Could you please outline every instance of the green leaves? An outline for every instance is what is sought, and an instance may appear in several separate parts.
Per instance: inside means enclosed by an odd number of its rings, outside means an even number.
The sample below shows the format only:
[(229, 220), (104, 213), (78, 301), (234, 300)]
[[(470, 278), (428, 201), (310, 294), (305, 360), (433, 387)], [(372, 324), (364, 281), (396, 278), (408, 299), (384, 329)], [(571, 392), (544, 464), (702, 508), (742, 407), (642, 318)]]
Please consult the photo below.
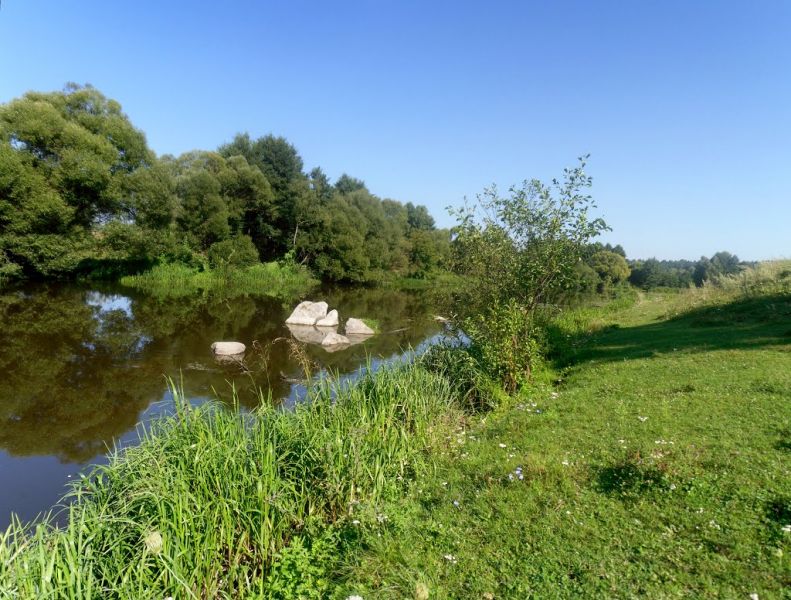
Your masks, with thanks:
[(72, 273), (83, 259), (97, 256), (97, 237), (92, 236), (103, 223), (122, 218), (123, 210), (127, 204), (128, 179), (135, 170), (152, 163), (153, 155), (147, 147), (143, 134), (132, 126), (117, 102), (109, 100), (94, 88), (69, 85), (65, 91), (46, 94), (33, 92), (0, 107), (0, 252), (4, 253), (6, 263), (16, 264), (12, 272), (51, 276)]
[(485, 189), (473, 205), (467, 205), (455, 212), (459, 222), (456, 228), (455, 263), (458, 271), (471, 277), (474, 286), (470, 295), (481, 306), (489, 306), (493, 301), (514, 299), (531, 312), (541, 303), (550, 301), (574, 280), (574, 269), (584, 245), (608, 227), (602, 219), (589, 217), (589, 210), (596, 207), (591, 196), (584, 191), (592, 185), (592, 180), (584, 171), (586, 157), (581, 157), (579, 167), (564, 170), (563, 182), (554, 181), (550, 187), (535, 179), (510, 188), (508, 196), (502, 197), (495, 186)]

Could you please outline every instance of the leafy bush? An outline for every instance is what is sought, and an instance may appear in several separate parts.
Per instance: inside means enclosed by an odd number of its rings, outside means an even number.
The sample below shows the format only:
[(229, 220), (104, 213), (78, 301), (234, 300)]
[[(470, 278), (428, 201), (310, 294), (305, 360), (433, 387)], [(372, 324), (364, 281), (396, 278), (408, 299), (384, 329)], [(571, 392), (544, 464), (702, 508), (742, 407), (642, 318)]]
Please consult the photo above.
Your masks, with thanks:
[(592, 185), (592, 179), (584, 172), (585, 160), (583, 156), (578, 167), (564, 170), (563, 182), (555, 180), (548, 186), (535, 179), (510, 188), (508, 196), (502, 197), (494, 186), (478, 196), (476, 205), (465, 207), (456, 213), (459, 219), (455, 249), (456, 269), (470, 281), (466, 295), (472, 316), (463, 320), (462, 327), (470, 339), (469, 351), (484, 371), (506, 391), (512, 392), (529, 381), (533, 370), (539, 359), (542, 334), (535, 317), (540, 308), (559, 299), (565, 293), (579, 285), (580, 274), (577, 265), (591, 240), (608, 227), (602, 219), (589, 217), (589, 211), (596, 206), (585, 190)]
[(484, 312), (465, 320), (465, 330), (470, 339), (470, 351), (487, 374), (508, 392), (512, 392), (529, 382), (533, 370), (540, 359), (540, 341), (543, 336), (542, 331), (536, 326), (533, 318), (529, 311), (514, 300), (503, 303), (496, 303)]
[(238, 236), (214, 243), (207, 252), (209, 264), (212, 268), (218, 269), (227, 268), (239, 268), (248, 267), (258, 263), (259, 259), (258, 253), (252, 240), (249, 236), (243, 235)]
[(330, 575), (327, 571), (327, 565), (331, 565), (338, 554), (338, 543), (334, 530), (311, 521), (306, 536), (295, 536), (287, 546), (279, 552), (267, 578), (263, 597), (286, 600), (296, 598), (303, 600), (320, 599), (325, 598), (329, 590)]

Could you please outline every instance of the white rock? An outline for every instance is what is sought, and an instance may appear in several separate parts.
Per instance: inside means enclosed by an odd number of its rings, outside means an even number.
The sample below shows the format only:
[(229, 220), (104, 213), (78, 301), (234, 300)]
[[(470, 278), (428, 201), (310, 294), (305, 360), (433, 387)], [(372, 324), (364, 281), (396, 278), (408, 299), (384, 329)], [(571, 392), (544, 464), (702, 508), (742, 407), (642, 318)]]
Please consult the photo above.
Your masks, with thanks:
[(246, 350), (245, 344), (238, 342), (233, 342), (221, 341), (219, 342), (214, 342), (211, 346), (213, 353), (218, 356), (229, 356), (243, 354)]
[(324, 338), (320, 344), (324, 347), (329, 347), (345, 345), (346, 346), (350, 345), (350, 341), (347, 337), (330, 331)]
[(324, 318), (318, 319), (315, 323), (315, 327), (337, 327), (339, 324), (339, 315), (337, 310), (333, 309)]
[(286, 321), (286, 324), (303, 325), (314, 325), (318, 319), (322, 319), (327, 316), (328, 306), (326, 302), (318, 302), (304, 301), (298, 305)]
[(327, 329), (320, 330), (312, 326), (302, 325), (287, 325), (288, 328), (292, 336), (298, 341), (311, 344), (321, 344), (328, 333)]
[(346, 323), (345, 332), (348, 335), (372, 335), (376, 332), (366, 325), (362, 320), (354, 318), (349, 318)]

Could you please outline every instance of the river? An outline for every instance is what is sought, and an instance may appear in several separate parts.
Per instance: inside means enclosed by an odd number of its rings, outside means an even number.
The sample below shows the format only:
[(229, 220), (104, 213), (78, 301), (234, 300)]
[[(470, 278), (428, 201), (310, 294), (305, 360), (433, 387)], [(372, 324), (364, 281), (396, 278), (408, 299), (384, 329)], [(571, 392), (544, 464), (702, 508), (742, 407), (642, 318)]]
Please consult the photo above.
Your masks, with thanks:
[[(34, 285), (0, 292), (0, 530), (6, 527), (15, 513), (24, 523), (54, 508), (67, 489), (67, 484), (93, 465), (103, 463), (110, 447), (136, 443), (141, 426), (174, 410), (166, 376), (183, 383), (185, 395), (194, 406), (214, 398), (231, 405), (231, 388), (235, 387), (242, 410), (257, 406), (262, 390), (286, 410), (305, 396), (304, 372), (289, 350), (288, 339), (293, 339), (284, 321), (296, 304), (265, 297), (243, 296), (232, 298), (202, 294), (171, 300), (148, 296), (117, 285)], [(441, 334), (441, 326), (432, 318), (447, 306), (444, 294), (428, 291), (405, 292), (383, 289), (333, 288), (311, 294), (311, 300), (323, 299), (342, 316), (377, 320), (380, 332), (363, 343), (331, 353), (315, 345), (304, 345), (315, 374), (327, 369), (351, 377), (370, 360), (375, 364), (396, 358)], [(248, 347), (244, 365), (225, 365), (215, 362), (209, 346), (219, 340), (241, 341)]]

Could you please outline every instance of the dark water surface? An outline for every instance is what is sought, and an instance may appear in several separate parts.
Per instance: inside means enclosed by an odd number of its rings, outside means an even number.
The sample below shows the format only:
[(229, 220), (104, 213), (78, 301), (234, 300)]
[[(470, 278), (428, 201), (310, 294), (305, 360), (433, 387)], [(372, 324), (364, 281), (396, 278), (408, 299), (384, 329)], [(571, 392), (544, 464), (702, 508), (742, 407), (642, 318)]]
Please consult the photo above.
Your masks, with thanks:
[[(271, 390), (274, 401), (289, 406), (298, 400), (305, 387), (298, 382), (303, 376), (284, 339), (292, 337), (283, 322), (296, 304), (263, 297), (220, 298), (203, 295), (174, 299), (159, 299), (116, 286), (37, 285), (0, 293), (0, 529), (7, 527), (13, 512), (25, 522), (52, 508), (66, 490), (65, 484), (91, 465), (103, 462), (108, 448), (116, 443), (131, 444), (137, 439), (137, 425), (174, 410), (165, 377), (182, 378), (186, 396), (194, 405), (215, 397), (229, 403), (233, 383), (243, 407), (257, 406), (260, 388)], [(404, 292), (376, 289), (335, 289), (312, 293), (312, 300), (323, 299), (339, 311), (342, 321), (351, 316), (378, 320), (382, 333), (344, 350), (329, 353), (318, 346), (305, 346), (317, 369), (331, 369), (343, 375), (356, 373), (369, 357), (375, 362), (393, 358), (439, 334), (441, 328), (432, 318), (446, 307), (441, 294), (430, 292)], [(247, 372), (238, 365), (221, 365), (214, 361), (209, 345), (218, 339), (245, 342)]]

